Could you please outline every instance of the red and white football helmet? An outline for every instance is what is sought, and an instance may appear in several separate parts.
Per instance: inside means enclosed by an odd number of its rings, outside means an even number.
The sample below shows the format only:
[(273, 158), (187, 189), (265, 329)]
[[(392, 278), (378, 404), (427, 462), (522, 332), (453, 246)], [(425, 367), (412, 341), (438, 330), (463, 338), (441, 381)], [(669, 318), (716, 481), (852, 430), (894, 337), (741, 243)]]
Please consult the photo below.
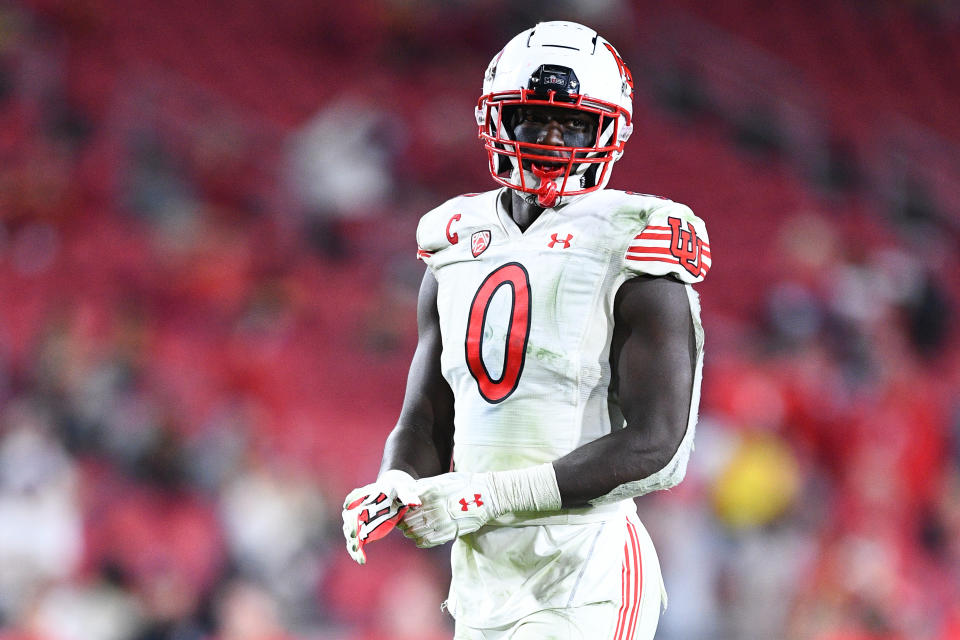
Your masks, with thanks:
[[(594, 30), (573, 22), (554, 21), (542, 23), (517, 35), (490, 62), (484, 78), (483, 92), (476, 109), (479, 136), (487, 150), (491, 175), (500, 184), (534, 196), (541, 207), (555, 207), (564, 199), (602, 189), (609, 180), (613, 163), (622, 156), (624, 144), (632, 132), (632, 76), (615, 48)], [(530, 105), (573, 109), (593, 114), (598, 120), (596, 139), (590, 147), (569, 147), (519, 142), (513, 139), (510, 122), (504, 122), (504, 112), (511, 108)], [(538, 161), (547, 163), (553, 168), (546, 170), (536, 165)], [(557, 152), (566, 162), (557, 167)]]

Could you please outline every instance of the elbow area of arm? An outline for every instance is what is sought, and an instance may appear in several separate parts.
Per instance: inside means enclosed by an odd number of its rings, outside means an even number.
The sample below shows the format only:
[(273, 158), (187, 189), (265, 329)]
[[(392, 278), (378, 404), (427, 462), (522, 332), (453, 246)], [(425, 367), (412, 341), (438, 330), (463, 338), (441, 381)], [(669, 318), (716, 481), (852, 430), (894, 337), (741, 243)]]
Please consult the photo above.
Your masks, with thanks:
[(636, 465), (631, 474), (634, 480), (642, 480), (659, 474), (671, 480), (670, 486), (674, 486), (680, 482), (685, 474), (686, 464), (690, 449), (684, 447), (684, 437), (687, 430), (656, 430), (656, 435), (651, 435), (638, 431), (628, 446), (630, 457)]
[(617, 487), (605, 495), (589, 501), (593, 506), (644, 495), (657, 491), (669, 489), (679, 484), (684, 479), (693, 439), (681, 439), (678, 446), (675, 439), (665, 441), (659, 446), (651, 446), (650, 440), (638, 439), (637, 445), (627, 444), (619, 450), (623, 455), (621, 465), (614, 465), (618, 469)]

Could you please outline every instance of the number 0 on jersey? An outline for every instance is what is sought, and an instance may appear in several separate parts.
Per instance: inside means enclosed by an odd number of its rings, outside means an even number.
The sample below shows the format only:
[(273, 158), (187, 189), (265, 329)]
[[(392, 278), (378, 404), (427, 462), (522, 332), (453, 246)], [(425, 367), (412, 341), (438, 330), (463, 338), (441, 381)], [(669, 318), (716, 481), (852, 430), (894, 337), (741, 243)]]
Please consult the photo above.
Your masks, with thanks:
[[(510, 396), (517, 387), (524, 364), (526, 348), (530, 330), (530, 285), (528, 272), (521, 264), (515, 262), (502, 265), (488, 275), (478, 289), (471, 304), (467, 326), (465, 346), (466, 359), (470, 372), (477, 382), (480, 394), (487, 402), (498, 403)], [(511, 290), (511, 308), (504, 355), (503, 371), (498, 379), (493, 379), (483, 361), (482, 354), (483, 335), (487, 312), (493, 297), (502, 286), (509, 286)]]

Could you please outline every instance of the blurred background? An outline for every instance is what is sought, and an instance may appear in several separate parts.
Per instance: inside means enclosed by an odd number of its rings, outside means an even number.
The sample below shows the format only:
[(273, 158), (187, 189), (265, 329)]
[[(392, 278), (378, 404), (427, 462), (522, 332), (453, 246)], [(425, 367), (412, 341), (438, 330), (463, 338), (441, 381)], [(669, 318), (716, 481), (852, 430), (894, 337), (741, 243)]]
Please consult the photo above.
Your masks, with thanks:
[(707, 336), (706, 370), (697, 445), (686, 481), (671, 492), (639, 498), (640, 513), (658, 547), (671, 600), (657, 637), (666, 640), (947, 640), (960, 638), (960, 352), (957, 333), (960, 218), (960, 4), (954, 0), (485, 1), (175, 0), (0, 0), (0, 640), (431, 640), (451, 637), (452, 623), (440, 609), (449, 576), (447, 548), (419, 551), (396, 533), (369, 548), (369, 565), (356, 567), (342, 548), (339, 512), (346, 491), (375, 477), (384, 439), (396, 419), (415, 336), (415, 297), (423, 266), (415, 260), (414, 228), (419, 215), (456, 194), (493, 188), (472, 116), (486, 64), (511, 36), (543, 19), (570, 18), (594, 26), (617, 46), (636, 78), (635, 131), (610, 186), (662, 195), (690, 205), (707, 222), (716, 263), (701, 290)]

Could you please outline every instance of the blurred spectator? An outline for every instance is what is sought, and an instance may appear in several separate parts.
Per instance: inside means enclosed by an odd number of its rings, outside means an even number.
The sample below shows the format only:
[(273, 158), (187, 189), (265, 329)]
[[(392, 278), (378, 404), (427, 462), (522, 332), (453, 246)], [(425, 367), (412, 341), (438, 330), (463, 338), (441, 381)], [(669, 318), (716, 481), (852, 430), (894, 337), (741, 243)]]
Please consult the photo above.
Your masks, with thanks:
[(82, 517), (77, 499), (77, 477), (73, 462), (53, 436), (49, 413), (27, 401), (8, 403), (3, 412), (0, 433), (0, 561), (0, 619), (16, 619), (27, 612), (34, 599), (46, 586), (71, 577), (78, 566), (82, 551)]
[(136, 636), (144, 622), (140, 605), (123, 584), (111, 584), (108, 580), (95, 580), (85, 582), (80, 581), (50, 588), (37, 599), (28, 618), (28, 627), (38, 638), (62, 640), (125, 640)]
[(257, 458), (252, 453), (246, 462), (222, 488), (219, 509), (230, 552), (240, 573), (263, 584), (277, 601), (272, 606), (282, 606), (290, 619), (298, 619), (297, 613), (311, 604), (304, 601), (304, 595), (310, 593), (319, 578), (323, 565), (317, 551), (322, 539), (328, 507), (308, 475), (294, 472), (295, 467)]
[(315, 247), (321, 254), (331, 257), (340, 257), (345, 253), (340, 221), (380, 214), (394, 195), (393, 163), (404, 142), (405, 132), (404, 125), (369, 99), (342, 97), (326, 106), (299, 129), (292, 139), (290, 154), (290, 185), (306, 217), (305, 226)]
[(210, 640), (289, 640), (293, 637), (285, 632), (279, 620), (277, 607), (270, 592), (251, 583), (235, 582), (227, 585), (217, 604), (216, 610), (217, 632)]

